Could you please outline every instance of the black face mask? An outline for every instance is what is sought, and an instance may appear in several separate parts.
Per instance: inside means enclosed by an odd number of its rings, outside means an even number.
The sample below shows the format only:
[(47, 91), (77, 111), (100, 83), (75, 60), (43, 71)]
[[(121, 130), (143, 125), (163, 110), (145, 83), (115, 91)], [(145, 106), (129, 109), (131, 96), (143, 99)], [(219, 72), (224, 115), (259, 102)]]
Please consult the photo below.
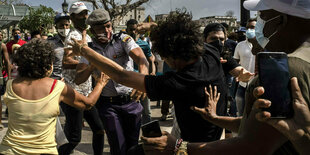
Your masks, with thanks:
[(218, 50), (220, 54), (223, 52), (224, 45), (223, 44), (220, 40), (218, 40), (208, 43), (209, 44), (213, 46)]
[(75, 27), (77, 27), (83, 29), (83, 30), (87, 28), (86, 19), (87, 18), (83, 18), (81, 19), (75, 19), (75, 23), (74, 21)]

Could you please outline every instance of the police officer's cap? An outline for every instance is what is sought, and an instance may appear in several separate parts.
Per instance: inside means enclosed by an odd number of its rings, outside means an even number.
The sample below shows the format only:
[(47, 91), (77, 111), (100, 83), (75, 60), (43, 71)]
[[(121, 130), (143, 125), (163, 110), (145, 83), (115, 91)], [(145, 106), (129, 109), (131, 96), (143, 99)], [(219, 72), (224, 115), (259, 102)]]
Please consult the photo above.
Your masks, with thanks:
[(106, 10), (102, 9), (97, 9), (95, 10), (91, 13), (86, 21), (86, 24), (91, 25), (92, 25), (104, 24), (110, 21), (110, 17), (108, 12)]

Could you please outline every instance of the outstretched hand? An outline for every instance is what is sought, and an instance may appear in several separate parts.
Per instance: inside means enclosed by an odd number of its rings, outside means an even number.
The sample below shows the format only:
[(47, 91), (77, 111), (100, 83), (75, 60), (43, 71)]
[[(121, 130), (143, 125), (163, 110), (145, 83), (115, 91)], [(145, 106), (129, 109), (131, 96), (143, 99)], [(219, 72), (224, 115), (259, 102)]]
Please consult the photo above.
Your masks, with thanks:
[[(256, 114), (256, 117), (259, 121), (267, 123), (272, 126), (284, 135), (296, 146), (293, 142), (301, 143), (299, 148), (297, 145), (297, 149), (300, 148), (304, 149), (309, 148), (310, 140), (310, 113), (309, 108), (303, 97), (300, 89), (298, 85), (297, 77), (291, 78), (291, 89), (293, 101), (294, 117), (289, 119), (284, 119), (272, 118), (270, 113), (266, 111), (259, 111), (261, 107), (262, 108), (266, 108), (270, 107), (272, 103), (270, 101), (263, 99), (259, 99), (254, 102), (253, 109), (259, 110)], [(264, 94), (264, 89), (261, 87), (257, 87), (254, 91), (255, 95), (260, 94), (257, 96)], [(302, 153), (303, 153), (303, 150), (298, 150)]]
[(220, 97), (220, 93), (217, 93), (217, 88), (218, 87), (214, 86), (214, 90), (213, 90), (211, 85), (209, 85), (209, 92), (205, 86), (206, 101), (205, 106), (204, 108), (200, 108), (193, 106), (191, 108), (193, 111), (199, 114), (206, 120), (210, 120), (217, 117), (216, 110), (216, 106), (218, 101)]
[(237, 78), (236, 76), (236, 81), (247, 82), (252, 78), (255, 74), (248, 71), (243, 68), (240, 70), (240, 74), (239, 74)]
[(110, 77), (102, 72), (101, 73), (100, 75), (94, 74), (92, 74), (92, 75), (96, 81), (98, 83), (102, 85), (103, 85), (103, 87), (109, 82), (110, 78)]
[(71, 38), (72, 42), (70, 42), (67, 44), (72, 46), (72, 48), (73, 54), (78, 55), (82, 55), (82, 49), (84, 46), (88, 46), (86, 39), (86, 31), (85, 29), (82, 33), (82, 40), (76, 40), (75, 38)]
[(157, 23), (151, 22), (149, 23), (139, 23), (137, 26), (137, 32), (141, 34), (151, 30), (152, 28), (157, 26)]

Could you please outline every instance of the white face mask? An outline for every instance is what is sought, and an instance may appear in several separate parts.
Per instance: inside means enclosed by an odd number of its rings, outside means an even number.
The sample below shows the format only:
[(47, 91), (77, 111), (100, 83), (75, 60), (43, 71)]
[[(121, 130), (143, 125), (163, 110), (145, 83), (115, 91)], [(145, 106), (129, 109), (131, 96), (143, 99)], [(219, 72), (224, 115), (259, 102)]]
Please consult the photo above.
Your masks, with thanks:
[(62, 35), (60, 36), (65, 37), (69, 34), (70, 30), (71, 29), (57, 29), (59, 35)]
[(99, 41), (102, 43), (104, 43), (104, 44), (109, 42), (110, 41), (109, 36), (109, 35), (104, 34), (106, 33), (102, 33), (100, 34), (96, 34), (96, 37), (98, 40)]
[(268, 37), (265, 37), (263, 32), (265, 24), (268, 22), (269, 22), (281, 16), (279, 15), (266, 21), (264, 21), (264, 20), (260, 18), (260, 12), (258, 12), (257, 21), (255, 28), (255, 33), (256, 39), (259, 44), (262, 48), (265, 48), (267, 44), (268, 44), (270, 40), (269, 39), (279, 31), (276, 31)]

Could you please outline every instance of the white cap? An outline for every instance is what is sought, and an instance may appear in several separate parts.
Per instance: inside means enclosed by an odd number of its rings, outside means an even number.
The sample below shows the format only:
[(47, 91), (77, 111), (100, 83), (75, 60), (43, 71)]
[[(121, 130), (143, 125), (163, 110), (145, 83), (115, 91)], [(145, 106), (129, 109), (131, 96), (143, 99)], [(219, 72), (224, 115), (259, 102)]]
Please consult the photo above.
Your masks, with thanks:
[(243, 5), (247, 9), (253, 11), (259, 11), (272, 9), (282, 13), (287, 14), (292, 16), (296, 16), (301, 18), (310, 19), (310, 0), (246, 0)]
[(71, 15), (73, 13), (77, 14), (85, 10), (88, 10), (86, 6), (83, 2), (76, 2), (72, 4), (69, 10), (69, 14)]

